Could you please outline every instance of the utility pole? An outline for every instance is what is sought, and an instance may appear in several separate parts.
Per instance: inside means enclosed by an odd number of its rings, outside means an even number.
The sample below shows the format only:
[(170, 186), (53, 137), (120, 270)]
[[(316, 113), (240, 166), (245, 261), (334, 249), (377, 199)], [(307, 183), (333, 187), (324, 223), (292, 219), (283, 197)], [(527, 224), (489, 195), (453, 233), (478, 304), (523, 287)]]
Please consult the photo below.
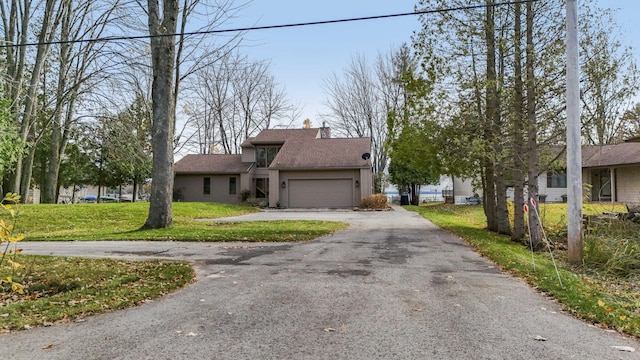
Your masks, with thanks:
[(566, 36), (567, 70), (566, 78), (567, 88), (566, 92), (567, 132), (567, 168), (568, 240), (568, 261), (577, 265), (582, 262), (583, 239), (582, 216), (582, 194), (581, 143), (579, 76), (579, 60), (577, 15), (578, 9), (577, 0), (566, 0)]

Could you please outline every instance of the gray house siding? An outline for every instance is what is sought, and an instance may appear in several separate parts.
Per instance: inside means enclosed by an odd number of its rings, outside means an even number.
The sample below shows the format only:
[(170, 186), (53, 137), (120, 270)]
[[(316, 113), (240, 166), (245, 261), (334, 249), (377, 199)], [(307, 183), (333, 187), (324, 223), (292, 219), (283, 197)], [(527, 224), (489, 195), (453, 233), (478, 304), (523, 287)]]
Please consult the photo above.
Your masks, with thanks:
[[(241, 178), (240, 174), (224, 175), (215, 175), (203, 174), (201, 175), (179, 175), (175, 177), (174, 189), (181, 195), (179, 200), (189, 202), (210, 202), (233, 203), (240, 203), (240, 198)], [(205, 193), (205, 182), (208, 177), (209, 181), (208, 194)], [(230, 178), (235, 178), (235, 194), (233, 194), (232, 183)]]

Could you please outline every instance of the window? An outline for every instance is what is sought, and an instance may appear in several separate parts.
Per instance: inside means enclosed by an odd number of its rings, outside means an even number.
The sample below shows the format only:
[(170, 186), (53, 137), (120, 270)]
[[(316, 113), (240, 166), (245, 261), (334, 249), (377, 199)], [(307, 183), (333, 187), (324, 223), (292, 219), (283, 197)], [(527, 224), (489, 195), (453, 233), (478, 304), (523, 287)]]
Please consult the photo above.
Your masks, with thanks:
[(229, 180), (229, 194), (232, 195), (236, 195), (237, 190), (236, 181), (237, 183), (236, 177), (230, 177)]
[(209, 177), (204, 177), (203, 180), (203, 194), (206, 195), (210, 195), (211, 193), (211, 178)]
[(276, 156), (280, 148), (281, 147), (256, 147), (256, 167), (263, 168), (268, 167)]
[(564, 170), (557, 170), (553, 171), (548, 171), (547, 174), (547, 188), (566, 188), (567, 186), (566, 171)]

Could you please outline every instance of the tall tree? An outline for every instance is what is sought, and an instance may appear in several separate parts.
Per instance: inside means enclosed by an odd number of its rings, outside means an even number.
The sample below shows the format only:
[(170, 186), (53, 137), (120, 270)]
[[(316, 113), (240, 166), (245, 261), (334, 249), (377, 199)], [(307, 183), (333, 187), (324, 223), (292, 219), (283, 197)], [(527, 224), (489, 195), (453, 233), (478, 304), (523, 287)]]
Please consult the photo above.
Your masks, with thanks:
[(510, 238), (515, 241), (523, 239), (526, 233), (526, 229), (524, 219), (524, 210), (525, 196), (524, 189), (526, 182), (525, 170), (526, 166), (525, 161), (526, 157), (524, 137), (525, 129), (524, 98), (523, 99), (524, 89), (522, 63), (522, 4), (516, 3), (514, 7), (513, 55), (514, 61), (512, 113), (513, 145), (513, 176), (514, 198), (514, 220), (513, 231)]
[[(526, 183), (530, 195), (537, 199), (537, 176), (539, 169), (537, 154), (540, 147), (558, 143), (563, 110), (560, 99), (564, 93), (560, 77), (563, 71), (561, 45), (561, 16), (532, 16), (543, 13), (559, 15), (560, 5), (549, 1), (537, 1), (529, 10), (531, 36), (528, 43), (520, 28), (521, 8), (511, 4), (499, 4), (492, 0), (485, 0), (486, 7), (431, 14), (422, 18), (423, 29), (414, 35), (414, 48), (422, 57), (421, 64), (436, 68), (437, 80), (435, 86), (441, 120), (442, 132), (449, 136), (449, 142), (441, 147), (440, 157), (451, 171), (473, 179), (480, 179), (488, 228), (499, 233), (512, 232), (507, 205), (507, 187), (517, 187), (518, 204), (515, 239), (521, 238), (525, 232), (522, 208)], [(419, 3), (426, 8), (463, 8), (474, 4), (467, 0), (424, 0)], [(530, 72), (523, 82), (522, 46), (526, 46), (526, 70)], [(544, 143), (537, 141), (540, 134), (544, 135)], [(534, 78), (535, 74), (543, 74), (543, 79)]]
[(104, 58), (110, 57), (110, 50), (106, 42), (78, 42), (77, 40), (88, 38), (98, 38), (102, 36), (119, 8), (119, 0), (108, 4), (97, 0), (78, 1), (74, 0), (64, 0), (58, 38), (62, 42), (52, 48), (52, 57), (48, 60), (58, 73), (50, 81), (56, 88), (51, 101), (54, 110), (45, 131), (50, 132), (45, 181), (41, 185), (41, 203), (57, 203), (59, 170), (68, 141), (79, 121), (77, 106), (88, 104), (83, 101), (82, 96), (90, 92), (104, 81), (107, 66)]
[[(12, 103), (12, 109), (22, 142), (29, 143), (32, 124), (36, 115), (37, 97), (44, 66), (53, 36), (62, 15), (63, 4), (55, 0), (46, 0), (33, 6), (33, 1), (27, 0), (23, 2), (14, 0), (0, 3), (0, 13), (2, 17), (5, 43), (16, 45), (5, 52), (8, 71), (6, 79), (9, 99)], [(24, 174), (25, 165), (29, 170), (33, 157), (33, 151), (29, 151), (29, 156), (19, 158), (16, 165), (11, 181), (11, 187), (13, 192), (21, 194), (23, 199), (27, 199), (30, 181), (30, 174)], [(36, 29), (37, 43), (35, 56), (32, 67), (28, 68), (27, 50), (25, 44), (29, 41), (30, 21), (34, 18), (37, 11), (41, 11), (41, 20), (39, 25)]]
[(170, 227), (172, 223), (173, 162), (174, 163), (173, 151), (175, 124), (175, 90), (174, 85), (176, 40), (175, 35), (177, 27), (178, 7), (177, 0), (163, 0), (161, 4), (156, 0), (148, 0), (148, 18), (149, 32), (151, 36), (151, 53), (153, 73), (152, 96), (153, 119), (152, 130), (152, 144), (153, 152), (152, 181), (149, 213), (143, 227), (153, 229)]
[(328, 98), (327, 102), (330, 112), (324, 116), (339, 135), (347, 137), (370, 137), (372, 144), (372, 164), (376, 180), (375, 188), (376, 192), (382, 191), (381, 176), (387, 167), (388, 155), (384, 145), (388, 137), (387, 118), (390, 113), (402, 113), (405, 103), (406, 97), (403, 79), (405, 73), (415, 68), (415, 58), (411, 53), (408, 46), (404, 45), (399, 48), (391, 50), (385, 54), (380, 54), (374, 64), (370, 64), (364, 56), (356, 55), (341, 75), (334, 74), (324, 82), (324, 88)]
[(618, 30), (613, 19), (612, 10), (588, 7), (581, 7), (580, 36), (580, 48), (581, 56), (584, 60), (580, 66), (581, 72), (581, 90), (580, 95), (582, 104), (581, 119), (584, 137), (587, 144), (602, 145), (622, 141), (626, 124), (625, 112), (632, 108), (634, 100), (640, 89), (640, 77), (632, 49), (623, 46), (618, 37)]

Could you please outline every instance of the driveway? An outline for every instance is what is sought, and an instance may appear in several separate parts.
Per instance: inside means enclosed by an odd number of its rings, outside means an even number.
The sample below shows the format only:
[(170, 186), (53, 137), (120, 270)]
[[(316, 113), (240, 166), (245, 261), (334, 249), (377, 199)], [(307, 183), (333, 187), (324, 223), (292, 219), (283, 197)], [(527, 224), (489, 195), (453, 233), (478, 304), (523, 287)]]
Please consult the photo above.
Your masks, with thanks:
[(519, 280), (502, 273), (458, 238), (436, 227), (416, 214), (400, 208), (387, 212), (352, 212), (330, 211), (302, 212), (276, 211), (244, 216), (233, 220), (310, 218), (348, 221), (351, 227), (308, 243), (283, 244), (144, 242), (22, 243), (26, 253), (137, 258), (150, 257), (190, 260), (197, 266), (198, 281), (183, 290), (136, 308), (90, 317), (79, 323), (63, 324), (0, 336), (1, 358), (18, 359), (518, 359), (640, 359), (640, 352), (623, 352), (616, 347), (640, 348), (638, 341), (590, 325), (563, 313), (557, 304), (530, 289)]

